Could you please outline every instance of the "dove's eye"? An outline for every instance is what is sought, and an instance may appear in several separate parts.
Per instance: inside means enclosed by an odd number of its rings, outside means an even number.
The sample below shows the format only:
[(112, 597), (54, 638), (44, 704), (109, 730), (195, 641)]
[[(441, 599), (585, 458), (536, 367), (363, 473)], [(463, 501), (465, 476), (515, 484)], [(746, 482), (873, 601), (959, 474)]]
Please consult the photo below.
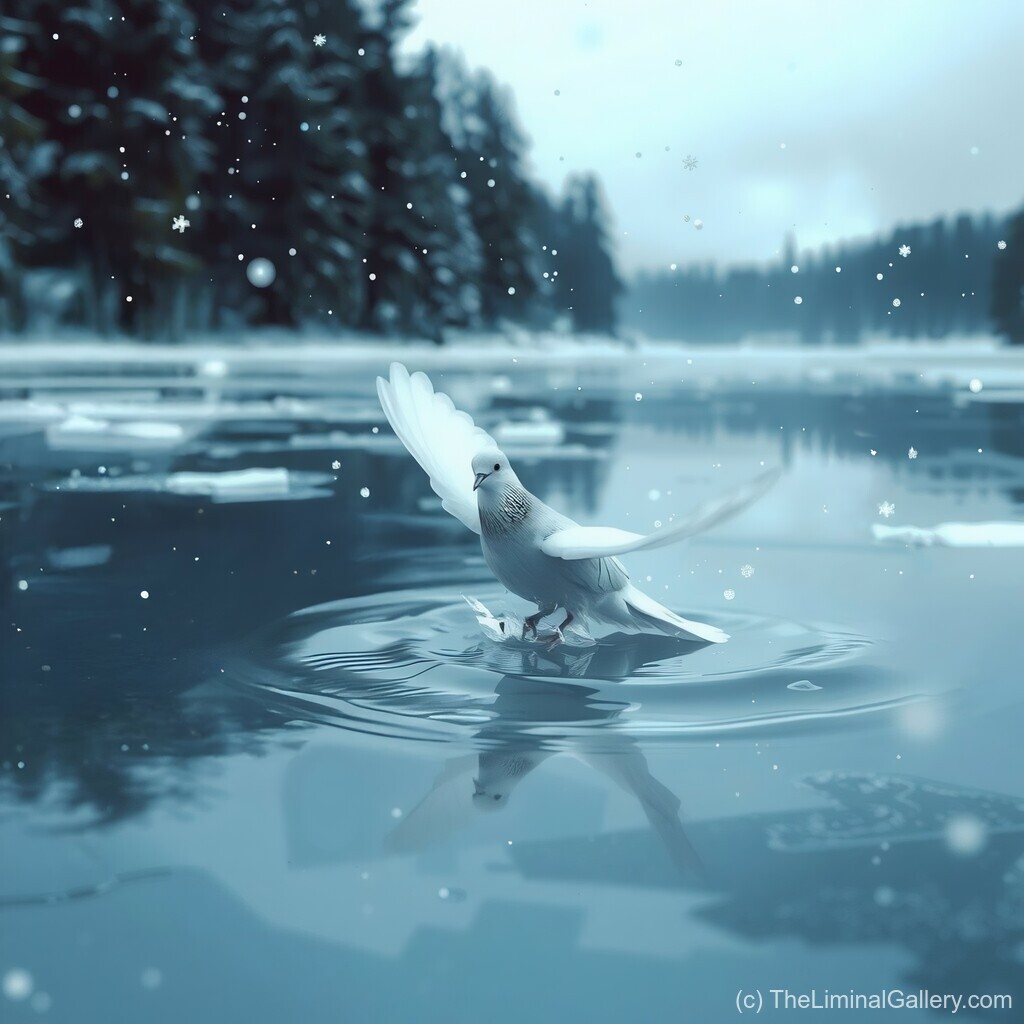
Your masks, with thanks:
[(499, 463), (495, 463), (494, 466), (494, 471), (498, 471), (501, 468)]

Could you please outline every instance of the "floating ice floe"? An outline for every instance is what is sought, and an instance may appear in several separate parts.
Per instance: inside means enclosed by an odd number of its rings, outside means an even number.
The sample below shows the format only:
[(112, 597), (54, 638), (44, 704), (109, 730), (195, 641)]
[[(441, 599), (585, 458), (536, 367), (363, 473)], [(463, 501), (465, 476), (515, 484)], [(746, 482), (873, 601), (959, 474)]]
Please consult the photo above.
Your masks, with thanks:
[(529, 419), (499, 423), (493, 430), (493, 437), (502, 446), (559, 444), (564, 440), (565, 430), (563, 424), (551, 418), (539, 410), (535, 410)]
[(181, 424), (161, 421), (112, 421), (75, 413), (46, 429), (47, 444), (52, 448), (60, 449), (161, 448), (177, 446), (185, 439), (185, 432)]
[(953, 522), (941, 524), (931, 529), (911, 526), (892, 527), (881, 524), (872, 524), (872, 534), (876, 540), (901, 542), (925, 546), (936, 545), (954, 547), (1024, 547), (1024, 522), (1006, 522), (964, 523)]
[(47, 552), (47, 560), (51, 567), (58, 569), (75, 569), (93, 567), (106, 564), (110, 560), (113, 548), (109, 545), (92, 545), (60, 549), (52, 549)]
[(269, 468), (253, 468), (244, 470), (216, 472), (177, 472), (168, 475), (166, 483), (167, 491), (178, 494), (196, 494), (223, 497), (254, 494), (283, 494), (289, 491), (289, 471), (282, 467)]

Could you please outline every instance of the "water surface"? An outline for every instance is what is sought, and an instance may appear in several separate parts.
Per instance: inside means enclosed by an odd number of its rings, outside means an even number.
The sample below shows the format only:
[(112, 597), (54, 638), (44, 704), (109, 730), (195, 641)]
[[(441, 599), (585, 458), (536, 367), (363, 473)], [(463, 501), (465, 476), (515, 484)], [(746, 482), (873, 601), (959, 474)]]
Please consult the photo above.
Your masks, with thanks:
[(728, 645), (699, 646), (657, 637), (574, 638), (552, 649), (495, 630), (529, 610), (490, 579), (475, 538), (447, 515), (382, 418), (372, 388), (383, 357), (333, 362), (193, 357), (8, 362), (0, 392), (0, 579), (3, 595), (0, 970), (9, 984), (3, 1019), (205, 1021), (732, 1019), (738, 990), (1007, 993), (1024, 1006), (1024, 815), (1020, 625), (1024, 550), (879, 540), (872, 527), (1020, 521), (1024, 494), (1024, 395), (1010, 357), (961, 358), (925, 375), (849, 358), (724, 363), (664, 353), (551, 360), (494, 355), (481, 370), (464, 357), (430, 356), (435, 381), (499, 437), (530, 489), (578, 520), (644, 531), (776, 465), (782, 479), (752, 510), (685, 545), (625, 558), (632, 580), (660, 601), (733, 634)]

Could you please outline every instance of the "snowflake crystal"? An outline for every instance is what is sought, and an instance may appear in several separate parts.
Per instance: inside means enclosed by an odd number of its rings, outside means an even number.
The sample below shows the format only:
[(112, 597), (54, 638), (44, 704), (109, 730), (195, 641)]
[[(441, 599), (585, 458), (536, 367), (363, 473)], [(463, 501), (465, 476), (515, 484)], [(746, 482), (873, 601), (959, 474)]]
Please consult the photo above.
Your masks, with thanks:
[(73, 223), (75, 228), (78, 229), (82, 228), (84, 223), (82, 218), (76, 218)]
[(313, 36), (313, 40), (314, 44), (318, 47), (325, 45), (326, 41), (326, 36), (319, 33)]
[(878, 514), (886, 518), (891, 517), (895, 511), (895, 506), (892, 502), (884, 501), (878, 505)]
[(745, 564), (740, 568), (741, 575), (745, 578), (749, 578), (753, 576), (755, 572), (754, 567), (749, 564)]
[(908, 451), (908, 459), (916, 459), (918, 456), (918, 452), (914, 447), (910, 447)]
[(999, 240), (997, 243), (997, 248), (1000, 250), (1005, 250), (1007, 246), (1006, 240)]
[(182, 215), (177, 215), (172, 221), (172, 230), (176, 230), (183, 234), (186, 228), (190, 227), (190, 221)]
[(341, 468), (341, 464), (339, 460), (333, 460), (330, 467), (334, 470), (338, 470)]
[(735, 597), (735, 590), (731, 589), (726, 589), (723, 593), (724, 598), (727, 600), (733, 600)]
[(911, 254), (911, 248), (908, 244), (904, 244), (899, 247), (898, 252), (900, 256), (906, 258)]
[(697, 167), (698, 163), (697, 159), (691, 155), (689, 153), (683, 161), (683, 166), (686, 170), (691, 171)]

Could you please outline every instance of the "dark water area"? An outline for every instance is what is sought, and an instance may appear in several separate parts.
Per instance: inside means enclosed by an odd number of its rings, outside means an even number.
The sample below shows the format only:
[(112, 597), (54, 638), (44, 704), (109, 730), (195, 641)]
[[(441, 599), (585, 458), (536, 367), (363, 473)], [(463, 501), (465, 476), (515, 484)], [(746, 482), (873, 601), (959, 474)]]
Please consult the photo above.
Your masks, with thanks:
[(1024, 525), (1024, 394), (1019, 363), (959, 364), (938, 375), (846, 362), (832, 369), (765, 360), (727, 366), (663, 353), (656, 358), (488, 359), (486, 370), (435, 354), (430, 377), (500, 440), (527, 487), (576, 520), (645, 532), (775, 465), (782, 478), (751, 510), (684, 545), (623, 557), (634, 583), (678, 613), (725, 628), (729, 644), (702, 646), (652, 636), (576, 638), (553, 648), (517, 638), (526, 605), (492, 580), (475, 537), (448, 515), (383, 418), (372, 385), (387, 359), (368, 358), (325, 369), (315, 363), (182, 357), (163, 362), (5, 364), (0, 389), (0, 1018), (69, 1021), (732, 1020), (740, 993), (758, 993), (773, 1015), (770, 992), (1012, 995), (1013, 1010), (961, 1009), (965, 1019), (1018, 1019), (1024, 1003), (1024, 708), (1021, 686), (1024, 546), (969, 540), (946, 523)]

